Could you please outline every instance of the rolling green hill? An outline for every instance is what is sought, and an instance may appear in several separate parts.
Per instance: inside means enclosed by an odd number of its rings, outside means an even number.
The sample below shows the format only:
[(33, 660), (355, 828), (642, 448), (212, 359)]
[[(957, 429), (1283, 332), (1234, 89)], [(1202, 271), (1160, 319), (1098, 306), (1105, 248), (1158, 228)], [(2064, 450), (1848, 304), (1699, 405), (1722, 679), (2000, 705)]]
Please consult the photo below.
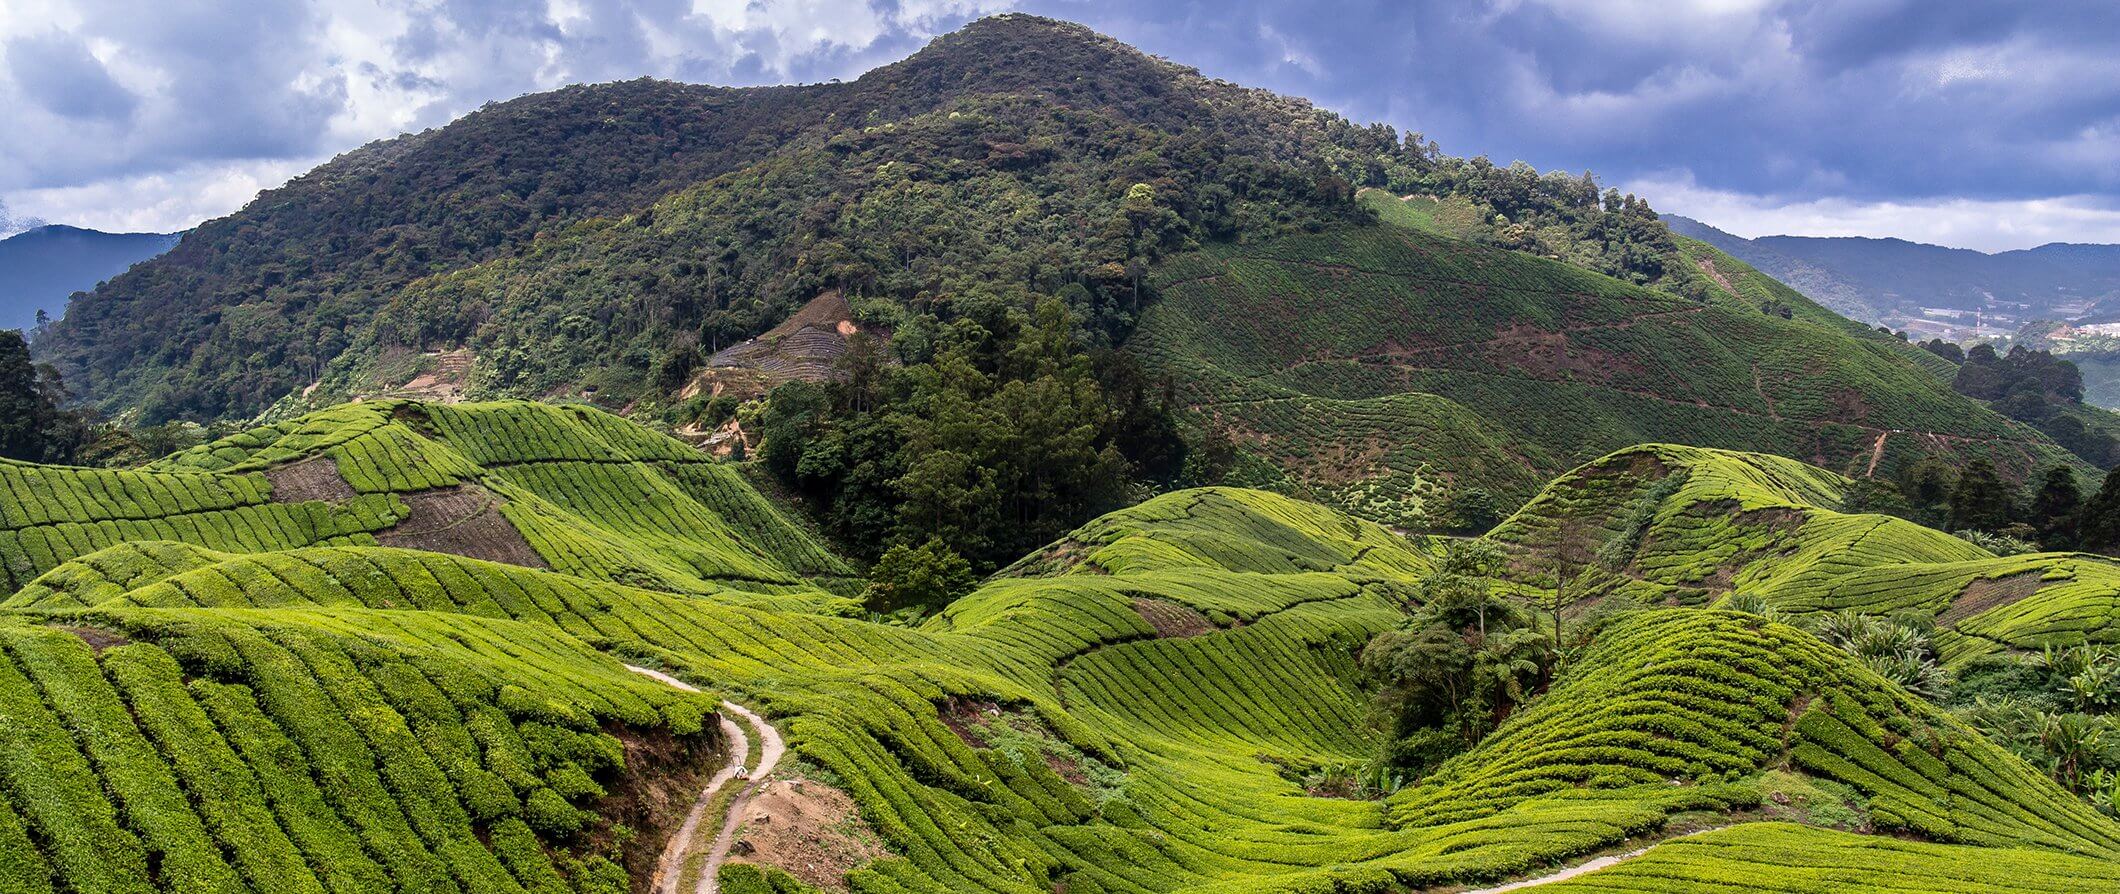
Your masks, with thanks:
[(1203, 428), (1225, 432), (1255, 463), (1238, 478), (1413, 527), (1434, 522), (1433, 503), (1459, 489), (1480, 486), (1521, 500), (1548, 477), (1603, 453), (1650, 440), (1790, 455), (1859, 477), (1888, 471), (1926, 454), (1988, 458), (2020, 477), (2047, 463), (2081, 463), (2040, 434), (1952, 391), (1934, 367), (1941, 359), (1833, 315), (1733, 261), (1698, 256), (1720, 279), (1700, 300), (1633, 286), (1562, 263), (1430, 234), (1438, 225), (1389, 208), (1425, 205), (1371, 192), (1366, 199), (1387, 209), (1386, 224), (1208, 248), (1161, 265), (1154, 280), (1163, 299), (1146, 311), (1128, 346), (1154, 374), (1171, 377)]
[(1490, 535), (1517, 551), (1520, 580), (1530, 588), (1552, 588), (1552, 559), (1564, 544), (1597, 555), (1602, 568), (1585, 586), (1654, 603), (1703, 605), (1737, 592), (1755, 595), (1789, 615), (1851, 610), (1875, 616), (1914, 611), (1935, 619), (1941, 657), (1954, 663), (2001, 650), (2030, 651), (2120, 640), (2120, 564), (2105, 556), (2049, 552), (2001, 557), (1963, 540), (1895, 517), (1843, 511), (1847, 478), (1783, 458), (1668, 445), (1648, 445), (1623, 450), (1580, 467), (1550, 486)]
[[(15, 891), (640, 891), (729, 738), (715, 731), (715, 694), (753, 705), (787, 737), (806, 790), (843, 791), (884, 856), (834, 865), (824, 882), (860, 892), (1382, 891), (1506, 880), (1696, 827), (1748, 824), (1655, 846), (1646, 857), (1569, 883), (1581, 889), (1692, 890), (1655, 867), (1800, 887), (1855, 860), (1876, 871), (1904, 864), (1944, 892), (2098, 872), (2120, 856), (2120, 826), (2016, 758), (1807, 633), (1755, 615), (1676, 606), (1616, 618), (1541, 696), (1474, 748), (1384, 801), (1317, 797), (1300, 782), (1309, 772), (1366, 761), (1378, 744), (1356, 655), (1373, 634), (1398, 626), (1440, 546), (1286, 496), (1232, 487), (1175, 491), (1091, 522), (912, 628), (836, 616), (826, 587), (847, 571), (724, 466), (596, 410), (517, 403), (444, 407), (395, 402), (349, 405), (226, 439), (127, 473), (12, 465), (6, 509), (28, 580), (0, 605), (0, 889)], [(1536, 550), (1540, 518), (1610, 520), (1657, 486), (1645, 469), (1688, 470), (1641, 539), (1646, 554), (1680, 536), (1713, 563), (1744, 522), (1696, 530), (1682, 518), (1695, 498), (1815, 514), (1796, 534), (1832, 528), (1838, 475), (1779, 458), (1657, 447), (1620, 455), (1554, 485), (1497, 533), (1521, 551)], [(505, 502), (477, 536), (399, 539), (430, 496), (477, 485)], [(1753, 821), (1807, 819), (1773, 797), (1793, 786), (1841, 786), (1874, 836)], [(766, 867), (724, 865), (728, 890), (808, 890), (792, 873), (816, 869), (758, 852)], [(1913, 560), (1979, 559), (1912, 525), (1882, 542)], [(655, 666), (714, 694), (697, 695), (627, 671)], [(1677, 573), (1628, 585), (1680, 589)], [(1886, 889), (1861, 875), (1846, 890)]]

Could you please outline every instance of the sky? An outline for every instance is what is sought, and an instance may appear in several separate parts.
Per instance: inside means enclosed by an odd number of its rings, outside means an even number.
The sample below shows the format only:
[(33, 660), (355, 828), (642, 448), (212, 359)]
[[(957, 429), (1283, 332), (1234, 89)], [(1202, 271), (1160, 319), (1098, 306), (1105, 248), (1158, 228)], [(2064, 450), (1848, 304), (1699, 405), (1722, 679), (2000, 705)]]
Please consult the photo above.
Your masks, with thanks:
[(0, 235), (40, 220), (119, 231), (174, 231), (236, 210), (256, 194), (362, 143), (444, 124), (484, 103), (565, 85), (648, 76), (732, 86), (852, 78), (978, 16), (1015, 9), (1074, 20), (1212, 76), (1309, 98), (1354, 119), (1423, 132), (1449, 152), (1596, 175), (1668, 212), (1686, 214), (1745, 237), (1776, 234), (1893, 236), (1994, 252), (2058, 241), (2120, 243), (2120, 2), (2066, 0), (1466, 0), (1462, 2), (1028, 0), (0, 0)]

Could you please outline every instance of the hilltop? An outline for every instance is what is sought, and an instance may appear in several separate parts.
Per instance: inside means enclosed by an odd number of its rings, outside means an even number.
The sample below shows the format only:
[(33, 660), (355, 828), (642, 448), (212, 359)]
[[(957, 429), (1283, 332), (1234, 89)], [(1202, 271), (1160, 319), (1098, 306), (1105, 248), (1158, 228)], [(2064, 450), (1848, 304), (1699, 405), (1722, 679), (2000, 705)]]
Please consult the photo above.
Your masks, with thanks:
[[(849, 805), (795, 831), (823, 848), (788, 852), (773, 825), (808, 822), (799, 810), (741, 832), (752, 856), (719, 867), (730, 891), (1379, 891), (1500, 882), (1611, 849), (1650, 847), (1649, 856), (1569, 883), (1575, 889), (1683, 890), (1655, 867), (1793, 890), (1854, 860), (1876, 875), (1836, 876), (1857, 890), (1912, 876), (1940, 890), (2072, 890), (2113, 876), (2120, 826), (1956, 719), (1798, 628), (1752, 613), (1676, 607), (1615, 614), (1539, 694), (1477, 743), (1379, 800), (1331, 782), (1378, 752), (1364, 644), (1402, 625), (1447, 550), (1319, 506), (1236, 487), (1176, 491), (1094, 520), (913, 627), (846, 618), (825, 591), (844, 569), (726, 465), (596, 410), (513, 403), (456, 406), (395, 402), (342, 407), (243, 434), (127, 472), (7, 464), (10, 573), (35, 576), (0, 605), (0, 692), (16, 733), (0, 745), (0, 872), (15, 891), (648, 891), (660, 854), (688, 886), (703, 866), (692, 847), (758, 804)], [(1557, 483), (1496, 535), (1531, 555), (1539, 519), (1608, 518), (1642, 488), (1663, 494), (1643, 555), (1776, 548), (1740, 527), (1666, 533), (1703, 500), (1814, 517), (1773, 528), (1807, 544), (1845, 524), (1823, 507), (1846, 479), (1786, 459), (1656, 447), (1617, 455)], [(693, 799), (713, 767), (747, 760), (730, 705), (749, 705), (792, 750), (770, 777), (732, 797)], [(1981, 558), (1911, 525), (1904, 535), (1864, 541), (1919, 561)], [(489, 492), (498, 514), (422, 516), (473, 487)], [(1870, 591), (1861, 568), (1812, 570)], [(1643, 572), (1638, 585), (1677, 587), (1686, 576)]]
[[(1891, 475), (1925, 457), (1991, 459), (2014, 481), (2057, 463), (2094, 472), (2108, 450), (2071, 457), (2054, 439), (1950, 391), (1950, 362), (1836, 315), (1712, 246), (1673, 235), (1646, 204), (1582, 178), (1447, 156), (1419, 135), (1357, 125), (1303, 101), (1213, 80), (1072, 24), (1014, 14), (982, 20), (850, 83), (733, 90), (645, 81), (572, 88), (495, 105), (436, 130), (361, 148), (190, 234), (179, 248), (85, 296), (34, 350), (95, 406), (130, 419), (283, 418), (353, 397), (581, 399), (733, 449), (757, 449), (770, 428), (787, 432), (767, 466), (812, 506), (830, 536), (869, 559), (889, 544), (939, 538), (986, 569), (1101, 513), (1127, 503), (1131, 484), (1243, 483), (1318, 500), (1405, 528), (1444, 530), (1467, 500), (1507, 511), (1548, 478), (1592, 457), (1641, 441), (1674, 441), (1792, 456), (1856, 475)], [(1299, 313), (1302, 325), (1266, 336), (1257, 327)], [(966, 470), (1020, 460), (1025, 467), (983, 478)], [(785, 400), (743, 403), (792, 382)]]

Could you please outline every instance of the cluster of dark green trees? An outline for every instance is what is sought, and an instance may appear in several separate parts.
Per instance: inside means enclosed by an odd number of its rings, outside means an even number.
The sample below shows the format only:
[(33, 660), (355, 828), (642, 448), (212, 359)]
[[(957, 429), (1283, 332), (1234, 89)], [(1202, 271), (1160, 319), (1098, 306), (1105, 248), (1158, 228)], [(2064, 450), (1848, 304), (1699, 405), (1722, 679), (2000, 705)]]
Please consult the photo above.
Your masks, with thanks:
[(1958, 468), (1933, 457), (1907, 466), (1896, 479), (1859, 479), (1846, 497), (1848, 510), (1892, 514), (1936, 528), (1973, 535), (1979, 542), (2003, 552), (2046, 550), (2080, 550), (2120, 555), (2120, 476), (2108, 475), (2098, 489), (2086, 496), (2078, 471), (2066, 466), (2050, 467), (2020, 488), (2001, 476), (1991, 461), (1979, 457)]
[(2081, 373), (2073, 362), (2056, 358), (2048, 351), (2015, 346), (2000, 354), (1989, 344), (1976, 345), (1969, 350), (1939, 339), (1921, 343), (1921, 347), (1958, 365), (1952, 389), (1985, 402), (2008, 417), (2030, 424), (2087, 461), (2104, 469), (2120, 463), (2120, 441), (2097, 413), (2084, 405)]
[(21, 330), (0, 330), (0, 458), (32, 462), (112, 467), (133, 466), (201, 443), (208, 438), (233, 431), (233, 425), (206, 427), (180, 422), (130, 428), (102, 420), (95, 409), (74, 405), (58, 371), (49, 364), (35, 363)]
[(1422, 579), (1411, 596), (1419, 610), (1400, 627), (1371, 639), (1359, 657), (1376, 694), (1372, 708), (1388, 739), (1378, 763), (1401, 778), (1419, 778), (1447, 758), (1470, 748), (1549, 682), (1561, 654), (1556, 629), (1543, 623), (1540, 614), (1494, 590), (1492, 582), (1506, 560), (1500, 548), (1488, 540), (1468, 540), (1452, 543), (1432, 574)]
[[(893, 547), (927, 551), (898, 557), (901, 562), (959, 556), (984, 572), (1064, 535), (1085, 520), (1135, 500), (1138, 487), (1172, 485), (1183, 470), (1187, 450), (1172, 418), (1169, 393), (1145, 381), (1129, 355), (1083, 345), (1091, 337), (1060, 298), (1048, 297), (1026, 311), (1005, 300), (989, 300), (948, 321), (926, 315), (886, 344), (857, 335), (836, 380), (823, 384), (792, 382), (773, 390), (753, 435), (763, 439), (757, 457), (768, 471), (807, 498), (829, 534), (856, 554), (871, 559)], [(871, 601), (887, 611), (954, 595), (944, 589), (908, 585)]]

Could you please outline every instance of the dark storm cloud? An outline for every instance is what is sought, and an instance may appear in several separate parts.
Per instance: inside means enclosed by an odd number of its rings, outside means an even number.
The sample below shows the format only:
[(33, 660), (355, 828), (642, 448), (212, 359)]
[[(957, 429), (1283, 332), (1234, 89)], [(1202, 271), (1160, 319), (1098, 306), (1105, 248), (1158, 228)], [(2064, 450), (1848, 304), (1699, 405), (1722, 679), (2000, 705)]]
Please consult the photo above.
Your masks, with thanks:
[(79, 39), (67, 35), (52, 33), (8, 41), (5, 49), (8, 72), (15, 82), (22, 85), (28, 98), (47, 111), (66, 118), (79, 119), (123, 119), (131, 113), (138, 99), (113, 80), (108, 72)]
[(92, 187), (218, 164), (228, 195), (369, 139), (440, 124), (484, 102), (560, 85), (650, 75), (734, 85), (849, 77), (915, 50), (931, 35), (1007, 5), (1078, 21), (1218, 77), (1306, 96), (1355, 118), (1424, 131), (1453, 153), (1525, 160), (1543, 169), (1594, 170), (1609, 182), (1640, 187), (1665, 207), (1720, 206), (1758, 211), (1807, 206), (1810, 220), (1856, 207), (1871, 227), (1919, 221), (1953, 202), (1967, 225), (2033, 200), (2067, 203), (2074, 224), (2120, 239), (2120, 71), (2120, 6), (2106, 1), (2033, 3), (1896, 0), (1493, 0), (1489, 2), (1123, 2), (1119, 0), (593, 0), (337, 0), (192, 3), (61, 0), (51, 15), (0, 13), (1, 102), (27, 111), (0, 143), (0, 193), (51, 218), (57, 195), (122, 202), (127, 191)]

